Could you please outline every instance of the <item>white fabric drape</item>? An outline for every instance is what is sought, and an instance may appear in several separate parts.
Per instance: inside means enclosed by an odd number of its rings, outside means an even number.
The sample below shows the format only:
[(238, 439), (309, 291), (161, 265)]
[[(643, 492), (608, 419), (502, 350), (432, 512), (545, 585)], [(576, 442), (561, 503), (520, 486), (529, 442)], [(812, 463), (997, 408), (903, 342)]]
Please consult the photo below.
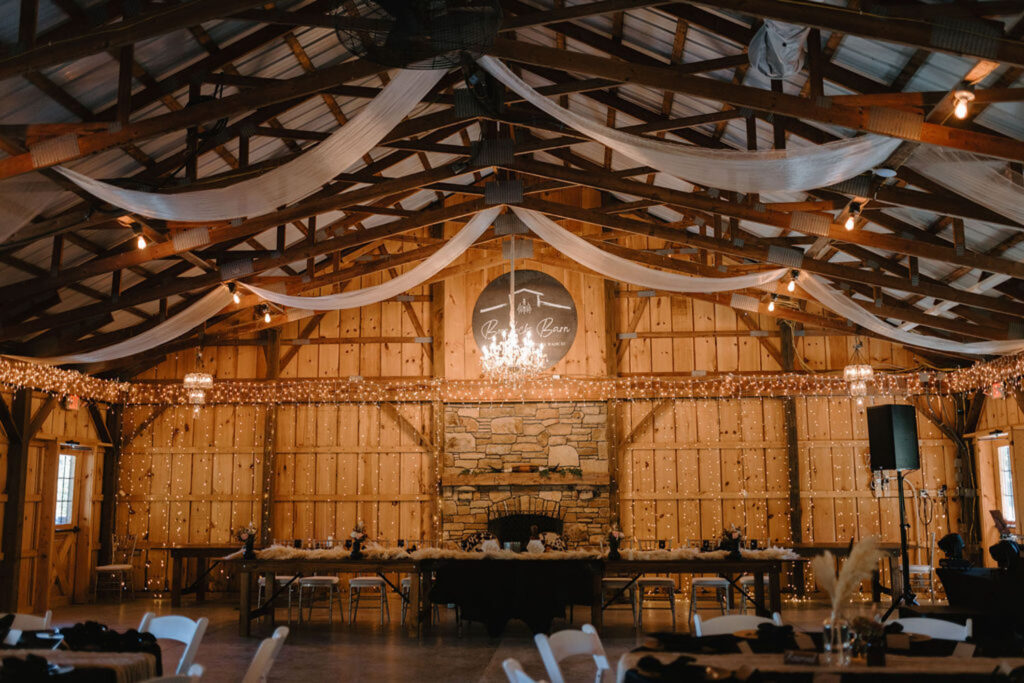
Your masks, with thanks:
[(0, 185), (0, 244), (25, 226), (51, 204), (64, 191), (46, 178), (34, 173), (2, 181)]
[(953, 353), (973, 355), (1003, 355), (1024, 351), (1024, 339), (963, 343), (926, 335), (904, 331), (892, 326), (865, 310), (855, 302), (837, 292), (820, 279), (809, 273), (803, 272), (800, 279), (800, 286), (817, 301), (837, 314), (871, 331), (903, 344)]
[(105, 347), (91, 351), (54, 357), (23, 359), (55, 365), (101, 362), (130, 356), (156, 347), (173, 340), (193, 329), (215, 315), (231, 302), (232, 295), (226, 286), (220, 285), (184, 310), (151, 328), (127, 340)]
[(968, 198), (1013, 221), (1024, 224), (1024, 187), (1016, 183), (1004, 174), (1006, 162), (970, 153), (923, 145), (914, 152), (908, 163), (911, 168), (951, 191)]
[(240, 284), (266, 300), (288, 307), (309, 310), (336, 310), (356, 308), (385, 300), (402, 293), (424, 282), (449, 264), (468, 249), (491, 224), (500, 212), (500, 207), (493, 207), (477, 214), (453, 237), (432, 255), (410, 270), (381, 284), (352, 291), (322, 296), (293, 296), (242, 283)]
[(800, 148), (757, 152), (729, 150), (711, 150), (630, 134), (609, 127), (590, 117), (573, 112), (545, 97), (519, 78), (501, 62), (489, 57), (483, 57), (477, 62), (496, 78), (539, 109), (587, 136), (636, 161), (702, 186), (741, 192), (764, 192), (814, 189), (827, 186), (853, 177), (882, 163), (902, 142), (897, 139), (871, 135)]
[(573, 260), (605, 276), (632, 284), (658, 290), (681, 292), (722, 292), (761, 286), (779, 280), (789, 271), (785, 268), (740, 276), (717, 278), (685, 275), (653, 269), (607, 252), (566, 230), (539, 212), (512, 206), (513, 211), (532, 231), (557, 250)]
[(804, 60), (804, 49), (809, 29), (802, 26), (790, 24), (769, 19), (764, 21), (761, 27), (755, 34), (748, 48), (748, 56), (751, 66), (758, 72), (770, 79), (784, 79), (801, 72)]
[(262, 215), (314, 193), (369, 152), (400, 122), (405, 118), (445, 73), (439, 70), (403, 70), (371, 101), (340, 129), (311, 150), (285, 164), (251, 179), (221, 188), (169, 194), (146, 192), (124, 189), (61, 167), (56, 169), (78, 185), (98, 198), (128, 211), (152, 218), (190, 222), (214, 221)]

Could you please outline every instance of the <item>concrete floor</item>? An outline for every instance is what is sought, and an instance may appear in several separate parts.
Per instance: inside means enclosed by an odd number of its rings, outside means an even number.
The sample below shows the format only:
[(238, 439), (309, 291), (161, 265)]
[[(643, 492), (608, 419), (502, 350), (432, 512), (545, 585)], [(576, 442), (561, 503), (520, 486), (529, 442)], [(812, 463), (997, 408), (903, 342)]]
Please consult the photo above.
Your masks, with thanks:
[[(451, 611), (441, 608), (441, 622), (428, 637), (412, 638), (398, 625), (399, 604), (396, 596), (391, 603), (392, 625), (380, 626), (376, 612), (361, 612), (355, 625), (341, 624), (336, 613), (333, 629), (327, 625), (326, 612), (314, 614), (315, 624), (293, 625), (285, 646), (271, 673), (270, 681), (386, 681), (505, 682), (501, 662), (510, 656), (520, 660), (528, 674), (537, 679), (547, 678), (528, 629), (521, 622), (511, 622), (500, 639), (490, 639), (480, 624), (470, 624), (459, 638)], [(198, 605), (190, 599), (173, 612), (195, 618), (206, 615), (211, 621), (196, 660), (206, 668), (205, 682), (239, 682), (261, 639), (255, 637), (245, 640), (237, 635), (237, 603), (228, 596)], [(75, 605), (54, 610), (54, 625), (69, 625), (86, 620), (96, 620), (118, 630), (137, 627), (144, 612), (172, 613), (169, 600), (141, 598), (121, 604)], [(644, 637), (633, 629), (629, 611), (607, 610), (601, 637), (613, 668), (621, 655), (639, 644)], [(818, 630), (828, 611), (822, 602), (785, 603), (783, 621), (808, 630)], [(578, 658), (563, 667), (568, 680), (593, 681), (593, 664), (586, 658)], [(645, 612), (644, 631), (672, 630), (669, 611), (653, 610)], [(163, 642), (165, 669), (173, 670), (182, 648)], [(575, 626), (556, 621), (554, 630), (576, 627), (584, 622), (588, 609), (577, 608)], [(677, 600), (678, 630), (686, 630), (686, 601)], [(858, 604), (856, 612), (871, 613), (871, 603)], [(717, 613), (702, 611), (702, 617), (713, 617)], [(282, 609), (277, 616), (283, 620), (286, 614)]]

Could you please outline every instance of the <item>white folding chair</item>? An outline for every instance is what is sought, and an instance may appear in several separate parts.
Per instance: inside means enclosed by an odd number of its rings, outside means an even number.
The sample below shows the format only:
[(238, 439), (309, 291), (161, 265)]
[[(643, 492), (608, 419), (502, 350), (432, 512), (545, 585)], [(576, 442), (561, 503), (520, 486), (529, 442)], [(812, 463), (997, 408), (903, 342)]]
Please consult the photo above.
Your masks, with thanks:
[(271, 638), (263, 639), (241, 683), (262, 683), (266, 681), (273, 664), (280, 652), (289, 632), (288, 627), (277, 627)]
[(972, 619), (968, 618), (965, 625), (961, 625), (941, 619), (917, 617), (919, 618), (904, 618), (892, 620), (888, 623), (897, 623), (901, 625), (904, 633), (927, 635), (933, 638), (948, 640), (963, 641), (971, 637), (973, 632), (973, 626)]
[(782, 626), (781, 614), (774, 612), (771, 619), (750, 615), (728, 615), (702, 621), (698, 613), (694, 615), (693, 628), (693, 636), (698, 637), (726, 634), (730, 634), (744, 630), (757, 629), (761, 623), (772, 623), (778, 626)]
[(146, 612), (143, 617), (138, 630), (142, 633), (149, 633), (158, 639), (173, 640), (185, 644), (185, 649), (175, 670), (175, 674), (184, 674), (189, 671), (193, 664), (199, 647), (209, 622), (208, 618), (202, 617), (194, 621), (185, 616), (171, 615), (158, 617), (152, 612)]
[(534, 638), (551, 683), (565, 683), (559, 663), (569, 657), (579, 655), (592, 655), (597, 669), (595, 682), (600, 683), (604, 672), (610, 668), (603, 646), (597, 633), (592, 625), (584, 624), (581, 630), (565, 630), (555, 633), (549, 637), (544, 634), (537, 634)]
[(196, 683), (201, 680), (204, 674), (204, 667), (198, 664), (194, 664), (189, 669), (188, 674), (179, 674), (155, 677), (142, 682), (144, 683)]
[(544, 683), (533, 679), (526, 674), (518, 660), (514, 658), (508, 658), (503, 661), (502, 667), (508, 679), (509, 683)]
[[(52, 611), (49, 610), (42, 616), (20, 613), (14, 613), (14, 620), (9, 628), (23, 631), (47, 630), (51, 627)], [(1, 616), (7, 616), (6, 614)]]

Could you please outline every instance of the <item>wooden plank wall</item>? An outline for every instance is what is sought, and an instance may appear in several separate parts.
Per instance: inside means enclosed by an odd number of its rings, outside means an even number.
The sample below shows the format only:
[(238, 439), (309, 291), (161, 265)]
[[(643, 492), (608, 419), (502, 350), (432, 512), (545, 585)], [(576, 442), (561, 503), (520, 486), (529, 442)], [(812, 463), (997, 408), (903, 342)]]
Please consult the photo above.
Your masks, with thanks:
[[(611, 431), (619, 446), (616, 451), (621, 521), (627, 534), (636, 538), (684, 540), (717, 536), (725, 522), (744, 526), (751, 538), (789, 540), (788, 468), (780, 399), (771, 398), (668, 400), (627, 446), (620, 444), (659, 402), (650, 400), (618, 401)], [(387, 539), (428, 537), (433, 533), (435, 456), (415, 432), (438, 444), (443, 443), (431, 405), (405, 402), (397, 406), (406, 420), (398, 420), (391, 409), (371, 403), (278, 406), (276, 490), (273, 506), (273, 536), (278, 539), (342, 537), (362, 518), (373, 535)], [(265, 407), (226, 406), (166, 411), (124, 449), (120, 486), (127, 493), (117, 506), (118, 527), (136, 531), (151, 550), (145, 581), (156, 590), (164, 587), (166, 552), (154, 549), (172, 543), (222, 543), (233, 527), (257, 519)], [(608, 364), (607, 314), (613, 314), (621, 331), (637, 332), (637, 338), (622, 342), (621, 360), (612, 360), (619, 375), (778, 371), (779, 336), (776, 318), (742, 314), (714, 303), (677, 296), (637, 297), (635, 287), (622, 286), (612, 305), (606, 308), (604, 280), (539, 244), (523, 266), (543, 270), (563, 282), (576, 300), (580, 323), (574, 348), (551, 372), (567, 376), (606, 376)], [(893, 486), (879, 500), (870, 491), (863, 408), (847, 397), (808, 397), (797, 400), (803, 532), (806, 540), (845, 541), (860, 527), (895, 538)], [(300, 319), (281, 328), (283, 378), (433, 376), (429, 344), (383, 341), (389, 338), (431, 335), (429, 288), (423, 285), (412, 302), (387, 301), (360, 309), (325, 314), (304, 343), (292, 345), (308, 322)], [(480, 378), (479, 356), (470, 327), (472, 306), (486, 283), (507, 269), (496, 240), (472, 251), (438, 274), (444, 281), (444, 375), (455, 380)], [(797, 331), (797, 369), (839, 372), (854, 354), (852, 337)], [(920, 420), (925, 470), (911, 476), (915, 488), (953, 487), (953, 449), (926, 420)], [(263, 377), (266, 365), (261, 348), (220, 347), (206, 350), (207, 368), (219, 377)], [(867, 339), (864, 353), (879, 372), (915, 367), (915, 360), (899, 346)], [(193, 354), (183, 352), (140, 377), (145, 380), (177, 381), (194, 366)], [(942, 534), (958, 513), (954, 502), (939, 506), (927, 529)], [(593, 207), (600, 200), (594, 192), (577, 190), (554, 198)], [(150, 413), (148, 406), (125, 411), (126, 435)], [(659, 249), (663, 244), (643, 237), (626, 237), (619, 242), (634, 249)], [(363, 277), (349, 288), (377, 284), (390, 274)], [(390, 254), (416, 246), (407, 240), (388, 241)], [(925, 529), (912, 514), (913, 538), (926, 539)], [(876, 401), (904, 401), (906, 397), (877, 397)], [(461, 225), (449, 224), (445, 232), (452, 235)]]
[[(72, 412), (57, 405), (51, 411), (30, 443), (26, 485), (26, 506), (21, 512), (24, 531), (21, 555), (22, 559), (19, 577), (19, 612), (45, 611), (46, 605), (36, 603), (40, 600), (45, 602), (48, 591), (37, 585), (38, 581), (48, 579), (48, 574), (38, 564), (49, 562), (49, 551), (53, 533), (52, 522), (53, 511), (42, 508), (46, 487), (55, 487), (57, 472), (44, 467), (44, 456), (54, 443), (74, 441), (101, 451), (97, 446), (99, 439), (86, 406)], [(91, 569), (96, 563), (100, 538), (98, 524), (82, 523), (78, 539), (79, 547), (87, 549), (78, 560), (79, 570), (84, 581), (90, 581)], [(99, 486), (88, 486), (89, 482), (100, 482), (102, 478), (102, 457), (95, 457), (88, 460), (83, 458), (81, 462), (91, 462), (92, 467), (82, 473), (83, 481), (82, 491), (91, 491), (90, 500), (84, 503), (90, 509), (82, 515), (84, 521), (98, 520), (102, 494)], [(10, 514), (6, 507), (8, 437), (0, 429), (0, 490), (4, 491), (0, 515)], [(46, 395), (36, 393), (33, 397), (32, 412), (34, 416), (46, 400)], [(2, 398), (10, 405), (12, 398), (11, 392), (2, 392)], [(80, 585), (77, 593), (84, 594)]]

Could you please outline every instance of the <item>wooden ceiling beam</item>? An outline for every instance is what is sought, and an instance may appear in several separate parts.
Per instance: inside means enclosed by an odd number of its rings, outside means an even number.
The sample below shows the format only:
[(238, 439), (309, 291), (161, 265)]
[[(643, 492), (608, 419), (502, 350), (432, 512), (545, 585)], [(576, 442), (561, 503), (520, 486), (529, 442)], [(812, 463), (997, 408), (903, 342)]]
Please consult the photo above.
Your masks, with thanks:
[(714, 2), (700, 1), (692, 3), (716, 10), (730, 10), (753, 16), (773, 19), (888, 42), (959, 56), (968, 56), (1024, 66), (1024, 42), (997, 36), (989, 36), (979, 33), (978, 26), (967, 22), (952, 23), (948, 22), (936, 23), (920, 19), (876, 14), (863, 10), (854, 12), (842, 7), (831, 6), (805, 0), (715, 0)]
[[(808, 119), (861, 131), (887, 134), (913, 141), (932, 144), (1014, 160), (1024, 159), (1024, 142), (1000, 136), (979, 133), (924, 121), (921, 117), (903, 111), (876, 107), (864, 109), (837, 105), (825, 106), (805, 98), (694, 76), (679, 76), (670, 66), (640, 66), (593, 55), (560, 51), (553, 48), (498, 39), (488, 52), (495, 57), (511, 61), (582, 73), (694, 96), (791, 117)], [(889, 120), (902, 122), (900, 126), (886, 124)]]
[(0, 59), (0, 81), (30, 70), (37, 70), (73, 61), (96, 53), (131, 44), (162, 34), (223, 17), (242, 10), (262, 4), (262, 0), (219, 0), (213, 3), (202, 0), (190, 0), (181, 5), (163, 6), (135, 17), (125, 19), (112, 25), (96, 28), (83, 34), (20, 51)]

